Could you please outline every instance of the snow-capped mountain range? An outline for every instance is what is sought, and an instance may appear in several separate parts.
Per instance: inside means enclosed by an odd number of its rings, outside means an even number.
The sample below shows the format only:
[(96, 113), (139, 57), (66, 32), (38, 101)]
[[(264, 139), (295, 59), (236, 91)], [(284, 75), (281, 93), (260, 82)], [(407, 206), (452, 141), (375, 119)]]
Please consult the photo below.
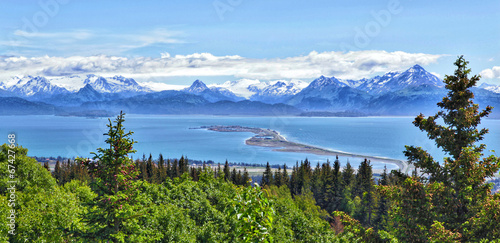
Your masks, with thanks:
[(410, 87), (413, 87), (423, 85), (429, 85), (439, 87), (443, 87), (442, 80), (427, 71), (418, 64), (413, 66), (407, 70), (403, 72), (394, 71), (388, 72), (381, 76), (376, 76), (370, 79), (364, 79), (356, 81), (349, 80), (343, 81), (339, 81), (349, 86), (361, 90), (366, 91), (371, 94), (378, 95), (399, 90)]
[(497, 86), (485, 83), (484, 83), (479, 86), (479, 88), (480, 88), (496, 93), (500, 93), (500, 85)]
[(102, 93), (116, 93), (131, 92), (136, 93), (147, 92), (151, 92), (151, 90), (138, 84), (134, 79), (126, 78), (122, 76), (104, 77), (91, 74), (89, 75), (76, 75), (65, 77), (60, 77), (49, 79), (45, 77), (37, 76), (32, 76), (14, 77), (7, 81), (0, 84), (0, 88), (1, 88), (14, 94), (21, 97), (43, 97), (67, 93), (76, 92), (86, 85), (90, 85), (95, 91)]
[(5, 90), (17, 95), (29, 97), (33, 96), (46, 95), (54, 95), (69, 92), (64, 88), (60, 87), (53, 84), (48, 80), (44, 77), (36, 76), (35, 77), (31, 76), (25, 76), (23, 77), (17, 77), (10, 80), (10, 82), (15, 84), (9, 86), (3, 85), (5, 88)]
[[(195, 80), (191, 86), (181, 89), (166, 91), (160, 91), (147, 83), (138, 83), (134, 79), (121, 76), (105, 77), (91, 74), (87, 75), (75, 75), (63, 77), (49, 77), (33, 76), (15, 77), (0, 83), (0, 97), (17, 97), (25, 99), (30, 102), (41, 102), (59, 107), (79, 107), (84, 110), (90, 107), (101, 110), (118, 109), (120, 102), (127, 102), (131, 104), (138, 101), (137, 110), (141, 110), (141, 105), (152, 105), (148, 98), (158, 99), (162, 97), (158, 102), (164, 104), (168, 99), (182, 107), (188, 107), (185, 112), (192, 113), (200, 112), (199, 107), (193, 110), (198, 105), (212, 103), (217, 104), (209, 109), (221, 109), (220, 113), (231, 114), (230, 110), (234, 112), (243, 112), (245, 105), (255, 106), (254, 113), (261, 107), (265, 107), (257, 104), (282, 104), (281, 108), (290, 111), (300, 109), (304, 111), (334, 111), (353, 110), (378, 114), (393, 114), (396, 109), (398, 114), (404, 114), (429, 107), (435, 107), (435, 103), (445, 94), (442, 80), (427, 71), (419, 65), (415, 65), (404, 71), (389, 72), (383, 75), (356, 80), (339, 79), (335, 77), (320, 76), (309, 83), (301, 80), (278, 80), (265, 82), (258, 80), (244, 79), (216, 84), (207, 85), (200, 80)], [(483, 84), (477, 88), (479, 99), (486, 104), (500, 104), (500, 86)], [(163, 109), (150, 107), (149, 112)], [(109, 102), (113, 102), (113, 107), (109, 107)], [(169, 112), (177, 109), (172, 108)]]
[(191, 86), (182, 90), (181, 91), (192, 94), (201, 96), (207, 100), (211, 102), (215, 102), (223, 100), (238, 101), (243, 100), (243, 98), (236, 95), (228, 89), (220, 87), (207, 87), (203, 82), (199, 80), (195, 80)]
[[(403, 72), (395, 71), (389, 72), (381, 76), (377, 76), (368, 79), (366, 78), (358, 80), (347, 80), (321, 76), (310, 83), (300, 80), (280, 80), (265, 82), (257, 80), (244, 79), (233, 81), (229, 81), (219, 84), (205, 85), (202, 81), (197, 80), (189, 87), (183, 90), (189, 93), (199, 94), (208, 89), (212, 91), (220, 93), (227, 96), (234, 96), (252, 100), (260, 100), (260, 97), (283, 97), (296, 95), (305, 88), (309, 86), (325, 87), (333, 83), (340, 85), (342, 87), (346, 86), (367, 92), (373, 95), (379, 95), (413, 86), (417, 86), (426, 84), (442, 88), (443, 84), (440, 79), (417, 64)], [(88, 84), (96, 91), (102, 93), (143, 92), (153, 92), (153, 89), (140, 84), (133, 79), (120, 76), (106, 77), (90, 74), (88, 75), (75, 75), (63, 77), (56, 77), (52, 78), (37, 76), (32, 76), (14, 77), (6, 81), (0, 83), (0, 88), (18, 95), (26, 97), (34, 96), (41, 93), (45, 95), (51, 95), (69, 92), (76, 92)], [(491, 91), (496, 93), (500, 93), (500, 86), (496, 86), (483, 83), (479, 88)]]

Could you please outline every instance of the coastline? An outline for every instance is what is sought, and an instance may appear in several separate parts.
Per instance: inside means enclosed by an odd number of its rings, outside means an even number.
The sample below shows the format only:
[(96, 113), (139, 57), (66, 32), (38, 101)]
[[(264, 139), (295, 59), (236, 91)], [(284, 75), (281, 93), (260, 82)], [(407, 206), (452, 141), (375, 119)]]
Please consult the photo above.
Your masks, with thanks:
[(403, 173), (408, 173), (409, 167), (406, 161), (388, 158), (364, 155), (327, 149), (305, 144), (298, 143), (289, 141), (277, 131), (269, 129), (261, 128), (238, 126), (229, 126), (215, 125), (213, 126), (202, 126), (198, 128), (191, 128), (194, 129), (204, 129), (219, 132), (250, 132), (256, 134), (245, 141), (245, 144), (252, 146), (256, 146), (272, 148), (273, 151), (283, 152), (306, 153), (318, 155), (337, 156), (359, 159), (367, 159), (373, 162), (387, 163), (396, 165)]

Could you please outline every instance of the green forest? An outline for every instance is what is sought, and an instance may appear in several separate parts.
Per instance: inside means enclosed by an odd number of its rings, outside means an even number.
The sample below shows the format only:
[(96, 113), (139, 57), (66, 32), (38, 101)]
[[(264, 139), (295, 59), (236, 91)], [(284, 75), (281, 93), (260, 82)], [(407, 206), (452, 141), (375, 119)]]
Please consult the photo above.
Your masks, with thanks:
[[(396, 170), (384, 172), (378, 179), (373, 176), (372, 165), (366, 159), (355, 169), (348, 162), (343, 166), (339, 160), (313, 165), (306, 159), (289, 168), (285, 165), (272, 172), (269, 162), (260, 182), (253, 182), (246, 170), (231, 169), (228, 164), (214, 168), (207, 166), (190, 166), (188, 158), (165, 160), (162, 155), (133, 161), (130, 157), (134, 152), (133, 132), (125, 129), (125, 114), (121, 113), (114, 121), (109, 121), (106, 143), (110, 146), (98, 149), (87, 158), (78, 158), (74, 161), (58, 161), (53, 171), (26, 155), (28, 149), (11, 142), (2, 145), (0, 155), (0, 212), (3, 222), (0, 226), (0, 241), (5, 242), (500, 242), (500, 195), (491, 193), (492, 185), (485, 180), (498, 174), (500, 158), (494, 155), (484, 156), (487, 146), (480, 143), (489, 129), (478, 129), (481, 120), (489, 115), (493, 108), (489, 106), (481, 110), (473, 101), (474, 95), (469, 89), (475, 86), (480, 77), (471, 75), (463, 56), (455, 61), (456, 69), (454, 75), (447, 75), (444, 80), (448, 93), (438, 104), (442, 111), (430, 116), (418, 115), (412, 123), (449, 155), (440, 164), (427, 152), (420, 147), (406, 146), (402, 151), (415, 170), (408, 175)], [(9, 139), (14, 143), (15, 135), (9, 135)]]

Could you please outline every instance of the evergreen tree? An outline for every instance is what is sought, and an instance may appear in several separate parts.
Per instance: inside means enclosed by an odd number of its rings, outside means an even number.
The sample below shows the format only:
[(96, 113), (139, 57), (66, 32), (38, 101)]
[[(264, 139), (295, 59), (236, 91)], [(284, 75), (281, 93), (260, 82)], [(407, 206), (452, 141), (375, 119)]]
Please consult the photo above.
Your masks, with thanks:
[(307, 158), (306, 158), (303, 163), (302, 162), (298, 172), (298, 182), (299, 194), (302, 193), (302, 189), (309, 189), (309, 191), (311, 187), (312, 169), (311, 164)]
[[(374, 224), (377, 229), (381, 229), (385, 230), (386, 229), (388, 213), (388, 201), (386, 196), (382, 194), (381, 194), (379, 199), (376, 217), (374, 220)], [(388, 185), (388, 177), (387, 170), (386, 166), (384, 166), (384, 170), (378, 183), (379, 187), (381, 186), (383, 187)]]
[(333, 192), (333, 196), (331, 208), (331, 211), (336, 211), (340, 209), (341, 202), (343, 197), (342, 192), (342, 184), (340, 168), (340, 163), (337, 155), (335, 162), (334, 163), (332, 176), (333, 178), (333, 189), (332, 187)]
[(325, 183), (326, 179), (325, 174), (325, 168), (327, 164), (329, 165), (329, 161), (327, 161), (327, 163), (323, 163), (321, 166), (319, 162), (318, 162), (312, 174), (312, 186), (311, 190), (316, 201), (319, 206), (323, 208), (324, 206), (324, 200), (326, 197), (326, 195), (324, 195), (326, 188), (325, 189), (326, 184)]
[(140, 173), (139, 178), (146, 181), (149, 179), (147, 171), (147, 162), (145, 154), (143, 154), (143, 157), (141, 162), (139, 163), (140, 165), (139, 169)]
[(109, 131), (104, 135), (108, 136), (105, 142), (109, 144), (109, 148), (98, 148), (92, 160), (86, 159), (78, 159), (78, 161), (84, 164), (88, 170), (95, 178), (92, 182), (92, 188), (97, 196), (89, 205), (88, 210), (83, 216), (83, 221), (87, 223), (87, 230), (83, 232), (75, 229), (74, 235), (82, 237), (87, 242), (109, 241), (118, 242), (137, 233), (137, 221), (134, 219), (141, 215), (143, 210), (139, 200), (138, 185), (135, 180), (139, 174), (132, 161), (128, 156), (129, 153), (134, 153), (133, 146), (135, 142), (130, 138), (132, 132), (125, 133), (123, 127), (124, 115), (121, 111), (114, 124), (109, 120)]
[[(444, 158), (444, 163), (439, 163), (428, 153), (420, 147), (406, 146), (405, 155), (410, 163), (428, 178), (416, 177), (407, 178), (399, 190), (390, 189), (388, 194), (392, 197), (397, 212), (403, 208), (415, 213), (420, 206), (408, 201), (402, 196), (417, 192), (421, 193), (422, 201), (430, 205), (426, 212), (429, 219), (426, 224), (422, 223), (419, 230), (409, 233), (401, 229), (396, 230), (396, 235), (406, 234), (410, 237), (418, 237), (418, 235), (425, 235), (430, 228), (437, 223), (442, 223), (441, 229), (462, 234), (462, 241), (478, 241), (482, 236), (474, 235), (474, 229), (468, 221), (481, 211), (484, 203), (491, 199), (490, 185), (485, 184), (485, 179), (492, 176), (498, 171), (500, 164), (500, 159), (493, 155), (484, 158), (483, 152), (487, 145), (476, 143), (483, 139), (488, 129), (478, 129), (481, 119), (488, 116), (492, 112), (492, 107), (488, 106), (480, 112), (478, 105), (473, 103), (474, 93), (470, 90), (478, 81), (480, 77), (476, 75), (469, 78), (470, 71), (467, 67), (467, 63), (461, 55), (454, 64), (458, 67), (453, 76), (446, 75), (444, 81), (448, 94), (437, 104), (442, 110), (433, 116), (426, 118), (421, 114), (416, 117), (413, 124), (421, 130), (427, 133), (428, 137), (435, 141), (436, 145), (451, 156)], [(412, 217), (417, 217), (411, 213), (395, 214), (394, 222), (406, 227), (403, 222), (411, 222)]]
[(349, 187), (351, 186), (353, 182), (355, 177), (354, 172), (354, 170), (348, 161), (346, 165), (346, 166), (342, 172), (342, 180), (343, 186), (344, 188)]
[(170, 159), (167, 159), (167, 164), (166, 173), (169, 178), (173, 178), (172, 168), (173, 166)]
[(290, 179), (290, 185), (289, 187), (291, 191), (292, 195), (297, 195), (299, 194), (298, 181), (297, 183), (298, 160), (295, 167), (294, 165), (292, 168), (292, 173)]
[(237, 173), (235, 168), (234, 167), (231, 173), (230, 180), (233, 184), (238, 185), (237, 177)]
[(50, 172), (50, 170), (49, 163), (47, 162), (45, 162), (44, 165), (43, 165), (46, 170)]
[(224, 177), (226, 181), (230, 181), (230, 170), (229, 165), (227, 160), (225, 161), (224, 170)]
[(236, 179), (237, 185), (243, 185), (245, 184), (243, 180), (243, 177), (241, 171), (242, 170), (238, 170), (238, 172), (236, 176)]
[(156, 169), (154, 163), (152, 159), (152, 155), (150, 154), (146, 164), (146, 170), (148, 181), (148, 182), (153, 183), (157, 183), (156, 174)]
[(195, 167), (191, 167), (189, 173), (193, 181), (198, 181), (198, 172), (196, 168)]
[(250, 184), (251, 179), (247, 170), (245, 166), (243, 175), (242, 180), (243, 184), (241, 185), (245, 186), (249, 186)]
[(161, 153), (159, 154), (158, 163), (158, 172), (157, 176), (158, 180), (159, 183), (163, 183), (166, 180), (167, 176), (167, 169), (165, 166), (165, 162), (163, 157)]
[(57, 181), (59, 185), (62, 185), (63, 183), (62, 179), (63, 181), (62, 174), (63, 174), (61, 166), (59, 160), (58, 161), (57, 159), (56, 164), (54, 168), (53, 176)]
[(262, 181), (261, 182), (261, 186), (263, 187), (267, 185), (268, 186), (270, 186), (274, 184), (273, 178), (273, 174), (271, 168), (269, 164), (269, 162), (267, 162), (266, 168), (264, 172), (263, 173)]
[(374, 186), (372, 168), (369, 161), (366, 158), (360, 165), (358, 171), (356, 175), (356, 184), (354, 188), (354, 196), (361, 198), (361, 207), (354, 216), (357, 219), (364, 225), (369, 226), (371, 225), (371, 220), (374, 203)]
[(188, 156), (184, 157), (183, 170), (184, 172), (188, 172), (189, 170), (189, 161), (187, 157)]
[(279, 187), (282, 185), (282, 179), (281, 168), (278, 164), (278, 170), (275, 171), (274, 176), (274, 181), (276, 186)]
[(175, 178), (180, 176), (179, 161), (176, 159), (174, 159), (172, 163), (171, 174), (172, 174), (172, 178)]
[(185, 156), (181, 156), (181, 157), (178, 162), (178, 166), (179, 174), (176, 176), (181, 176), (183, 174), (187, 172), (189, 172), (187, 164), (187, 162), (184, 157)]
[(322, 183), (318, 185), (318, 196), (316, 196), (317, 200), (319, 206), (331, 213), (333, 211), (332, 208), (332, 201), (334, 196), (333, 193), (334, 180), (331, 166), (329, 160), (327, 160), (327, 163), (324, 163), (321, 168), (321, 181)]
[(282, 185), (287, 185), (288, 187), (289, 183), (289, 176), (287, 171), (287, 167), (285, 163), (283, 166), (283, 173), (281, 179), (282, 177)]
[(62, 175), (65, 184), (71, 181), (72, 180), (77, 178), (77, 172), (78, 174), (77, 168), (78, 167), (74, 166), (74, 163), (68, 162), (69, 160), (67, 162), (65, 162), (61, 161), (60, 165), (62, 169)]

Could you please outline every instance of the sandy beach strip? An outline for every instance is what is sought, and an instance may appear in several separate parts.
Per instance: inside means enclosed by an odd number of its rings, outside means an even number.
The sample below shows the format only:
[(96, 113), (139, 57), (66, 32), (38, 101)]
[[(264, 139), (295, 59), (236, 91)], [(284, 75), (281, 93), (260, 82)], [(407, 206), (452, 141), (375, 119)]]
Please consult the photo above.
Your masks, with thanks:
[(372, 162), (377, 162), (393, 164), (397, 166), (403, 173), (408, 173), (409, 167), (406, 161), (388, 158), (373, 156), (356, 154), (352, 153), (327, 149), (305, 144), (298, 143), (289, 141), (278, 132), (270, 129), (239, 126), (226, 126), (217, 125), (213, 126), (204, 126), (194, 129), (206, 129), (211, 131), (224, 132), (250, 132), (256, 134), (245, 141), (246, 145), (274, 148), (272, 151), (302, 153), (306, 153), (318, 155), (337, 156), (362, 160), (366, 158)]

